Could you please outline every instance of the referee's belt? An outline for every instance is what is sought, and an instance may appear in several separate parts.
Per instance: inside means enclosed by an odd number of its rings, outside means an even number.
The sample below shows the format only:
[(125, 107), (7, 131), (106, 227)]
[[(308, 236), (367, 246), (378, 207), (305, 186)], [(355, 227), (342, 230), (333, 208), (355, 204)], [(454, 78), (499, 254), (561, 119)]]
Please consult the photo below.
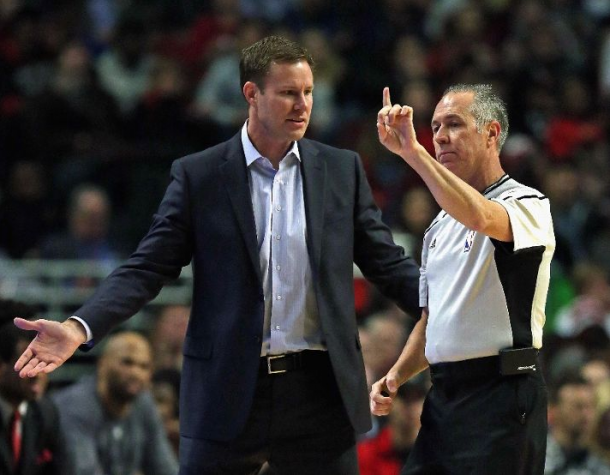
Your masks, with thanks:
[(526, 348), (512, 348), (501, 350), (498, 355), (471, 359), (453, 362), (447, 362), (431, 364), (430, 369), (432, 375), (447, 377), (454, 379), (478, 379), (484, 377), (510, 376), (523, 374), (534, 373), (540, 370), (539, 360), (538, 356), (539, 350), (532, 347)]

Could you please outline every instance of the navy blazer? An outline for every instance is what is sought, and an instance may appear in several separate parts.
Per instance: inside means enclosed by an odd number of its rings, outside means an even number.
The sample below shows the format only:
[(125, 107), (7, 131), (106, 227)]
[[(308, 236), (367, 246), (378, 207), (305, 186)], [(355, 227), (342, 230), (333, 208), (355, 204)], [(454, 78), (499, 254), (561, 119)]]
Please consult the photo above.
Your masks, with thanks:
[[(180, 409), (181, 436), (230, 441), (244, 427), (252, 402), (259, 366), (263, 327), (264, 301), (255, 225), (244, 154), (239, 133), (231, 139), (204, 151), (178, 159), (173, 163), (170, 183), (149, 231), (130, 258), (104, 281), (90, 300), (75, 313), (89, 324), (96, 342), (155, 297), (167, 281), (177, 278), (183, 266), (192, 263), (194, 278), (192, 308), (184, 348)], [(392, 239), (389, 229), (381, 220), (381, 212), (375, 204), (359, 156), (354, 152), (335, 148), (303, 138), (299, 143), (303, 181), (309, 255), (322, 330), (347, 413), (357, 433), (368, 431), (371, 422), (365, 374), (355, 316), (353, 285), (353, 262), (357, 264), (366, 278), (405, 310), (418, 313), (418, 290), (419, 268)]]

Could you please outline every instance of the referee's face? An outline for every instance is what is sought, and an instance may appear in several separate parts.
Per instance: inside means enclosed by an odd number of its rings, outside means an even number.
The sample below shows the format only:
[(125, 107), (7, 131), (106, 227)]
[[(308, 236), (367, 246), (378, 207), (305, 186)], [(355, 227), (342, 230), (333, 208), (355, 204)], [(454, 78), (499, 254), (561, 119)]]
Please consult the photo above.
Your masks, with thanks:
[(441, 164), (475, 188), (480, 188), (478, 182), (482, 176), (481, 169), (487, 162), (487, 158), (491, 152), (486, 129), (479, 133), (473, 116), (469, 109), (474, 97), (472, 91), (446, 94), (438, 104), (433, 115), (432, 126), (436, 158)]

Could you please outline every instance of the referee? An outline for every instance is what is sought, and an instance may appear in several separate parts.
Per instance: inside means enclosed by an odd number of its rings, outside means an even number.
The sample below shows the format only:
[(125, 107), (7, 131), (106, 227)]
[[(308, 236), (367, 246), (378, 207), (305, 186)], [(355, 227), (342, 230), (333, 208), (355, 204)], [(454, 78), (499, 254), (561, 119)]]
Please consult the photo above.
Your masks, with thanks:
[(372, 386), (371, 409), (376, 416), (389, 414), (398, 386), (425, 369), (430, 368), (432, 384), (424, 405), (421, 430), (402, 474), (495, 475), (543, 474), (547, 431), (547, 393), (539, 365), (538, 352), (541, 347), (551, 260), (555, 244), (548, 199), (537, 190), (524, 186), (508, 176), (501, 167), (499, 155), (508, 131), (506, 107), (488, 85), (461, 85), (449, 87), (436, 107), (432, 121), (436, 160), (431, 157), (417, 141), (412, 123), (413, 111), (410, 106), (392, 105), (388, 88), (384, 89), (383, 106), (378, 115), (377, 126), (381, 143), (391, 151), (399, 155), (421, 176), (442, 209), (424, 235), (420, 283), (420, 305), (423, 311), (398, 360), (387, 374)]

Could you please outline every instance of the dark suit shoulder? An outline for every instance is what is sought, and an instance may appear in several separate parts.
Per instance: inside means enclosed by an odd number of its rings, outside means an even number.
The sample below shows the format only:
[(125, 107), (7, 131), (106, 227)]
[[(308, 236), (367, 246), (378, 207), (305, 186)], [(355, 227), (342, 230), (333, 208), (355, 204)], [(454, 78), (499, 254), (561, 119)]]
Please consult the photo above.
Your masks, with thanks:
[(216, 163), (220, 160), (222, 160), (239, 153), (243, 156), (243, 151), (241, 146), (240, 133), (230, 139), (201, 151), (179, 158), (177, 161), (181, 163), (187, 170), (193, 167), (198, 167), (202, 165)]

